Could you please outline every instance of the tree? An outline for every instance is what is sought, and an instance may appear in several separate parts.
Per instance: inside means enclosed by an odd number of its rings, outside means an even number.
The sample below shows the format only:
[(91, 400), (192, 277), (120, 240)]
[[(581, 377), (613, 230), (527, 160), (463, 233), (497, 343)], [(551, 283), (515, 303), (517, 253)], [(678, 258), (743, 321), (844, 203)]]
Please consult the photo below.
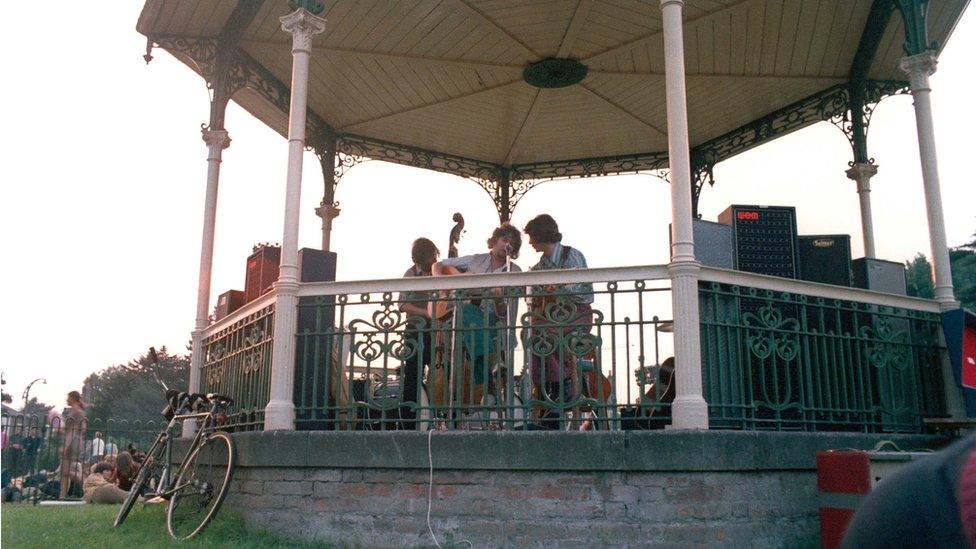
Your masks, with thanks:
[(147, 353), (132, 360), (127, 365), (117, 365), (89, 375), (84, 382), (84, 392), (88, 399), (88, 419), (144, 421), (161, 419), (160, 412), (166, 404), (164, 391), (156, 381), (153, 374), (170, 388), (184, 389), (188, 386), (189, 366), (189, 357), (169, 354), (164, 346), (157, 352), (159, 360), (158, 366), (154, 365)]
[[(5, 404), (12, 404), (12, 395), (6, 391), (4, 387), (4, 390), (0, 390), (0, 401)], [(0, 386), (5, 386), (7, 383), (5, 379), (0, 376)]]
[[(973, 240), (960, 246), (949, 249), (950, 262), (955, 296), (962, 307), (976, 311), (976, 233), (974, 233)], [(911, 261), (906, 262), (906, 275), (909, 295), (932, 299), (934, 295), (933, 271), (931, 265), (925, 256), (920, 253)]]
[(21, 413), (26, 416), (48, 417), (47, 416), (49, 412), (55, 406), (38, 401), (37, 397), (31, 397), (29, 401), (25, 405)]
[(953, 282), (956, 297), (962, 307), (976, 311), (976, 233), (974, 233), (972, 241), (955, 248), (949, 250)]
[(906, 274), (908, 295), (913, 296), (931, 299), (934, 297), (933, 271), (931, 265), (923, 254), (918, 253), (913, 260), (906, 262)]

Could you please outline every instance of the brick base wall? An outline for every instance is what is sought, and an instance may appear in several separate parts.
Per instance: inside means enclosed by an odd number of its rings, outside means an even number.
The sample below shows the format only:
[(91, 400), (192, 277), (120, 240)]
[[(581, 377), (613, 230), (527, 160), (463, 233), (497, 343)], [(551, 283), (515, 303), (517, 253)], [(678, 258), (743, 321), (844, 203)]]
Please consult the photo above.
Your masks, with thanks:
[[(817, 545), (818, 533), (815, 474), (807, 472), (700, 473), (518, 472), (435, 470), (430, 521), (440, 543), (467, 539), (477, 547), (518, 546), (644, 546), (656, 544), (720, 544), (767, 547)], [(428, 473), (414, 470), (370, 470), (243, 468), (236, 474), (235, 489), (225, 504), (241, 511), (248, 522), (304, 538), (371, 547), (434, 545), (426, 525)]]
[[(603, 435), (464, 433), (434, 435), (431, 525), (441, 545), (468, 539), (475, 547), (521, 546), (601, 546), (624, 547), (708, 545), (767, 547), (819, 545), (818, 506), (814, 457), (817, 448), (872, 448), (880, 436), (769, 433), (668, 433), (608, 433)], [(347, 546), (383, 547), (434, 546), (426, 522), (428, 499), (427, 438), (415, 433), (276, 433), (237, 434), (238, 468), (225, 506), (242, 513), (248, 523), (297, 536)], [(938, 446), (943, 440), (930, 437), (894, 437), (902, 447)]]

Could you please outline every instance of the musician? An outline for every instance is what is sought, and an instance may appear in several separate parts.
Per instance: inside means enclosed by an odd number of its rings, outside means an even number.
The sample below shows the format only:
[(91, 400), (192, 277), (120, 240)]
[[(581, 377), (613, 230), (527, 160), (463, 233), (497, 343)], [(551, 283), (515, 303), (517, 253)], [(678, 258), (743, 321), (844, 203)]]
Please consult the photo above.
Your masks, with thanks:
[[(402, 372), (403, 403), (417, 403), (418, 385), (423, 369), (432, 363), (433, 351), (430, 328), (430, 315), (428, 309), (429, 296), (427, 292), (406, 291), (399, 295), (399, 309), (407, 315), (407, 325), (404, 336), (405, 343), (413, 352), (403, 361)], [(413, 264), (404, 274), (403, 278), (431, 276), (431, 267), (438, 259), (440, 252), (431, 240), (421, 237), (413, 242), (411, 253)], [(412, 421), (416, 414), (412, 408), (405, 406), (400, 408), (400, 418), (405, 421)]]
[[(529, 221), (523, 230), (529, 236), (529, 244), (542, 255), (538, 263), (531, 267), (531, 271), (565, 269), (586, 269), (587, 265), (585, 257), (578, 249), (562, 244), (562, 235), (554, 218), (547, 214), (541, 214)], [(554, 326), (552, 320), (545, 318), (545, 313), (537, 308), (533, 318), (534, 329), (544, 330), (542, 336), (551, 336), (555, 341), (564, 340), (567, 333), (587, 333), (592, 324), (593, 314), (591, 306), (594, 300), (592, 283), (575, 283), (563, 285), (535, 288), (534, 291), (550, 296), (558, 290), (566, 296), (561, 298), (574, 307), (566, 325)], [(578, 379), (575, 388), (573, 382), (576, 372), (576, 357), (566, 348), (554, 350), (547, 354), (531, 353), (531, 375), (533, 386), (539, 388), (554, 402), (565, 401), (578, 392)]]
[[(483, 298), (484, 292), (478, 292), (470, 302), (461, 306), (458, 325), (471, 329), (460, 332), (464, 347), (473, 365), (472, 380), (476, 385), (484, 385), (492, 362), (491, 356), (505, 363), (511, 363), (515, 340), (514, 325), (518, 305), (515, 299), (504, 300), (504, 288), (493, 288), (487, 292), (492, 298)], [(484, 274), (510, 272), (521, 272), (521, 268), (512, 261), (518, 257), (522, 241), (520, 230), (508, 223), (501, 223), (487, 240), (488, 252), (453, 258), (445, 258), (433, 264), (432, 275), (441, 277), (450, 266), (463, 274)], [(477, 329), (499, 325), (508, 326), (507, 338), (504, 330), (490, 329)], [(499, 357), (498, 349), (506, 349)]]
[[(453, 267), (462, 273), (473, 274), (485, 274), (507, 272), (521, 272), (521, 268), (511, 260), (517, 259), (521, 245), (521, 234), (517, 228), (508, 223), (503, 223), (494, 230), (491, 236), (487, 241), (489, 252), (453, 258), (446, 258), (433, 264), (431, 273), (435, 276), (443, 275), (446, 267)], [(485, 300), (483, 308), (488, 312), (489, 316), (493, 315), (499, 319), (507, 318), (503, 300), (499, 299)], [(490, 291), (495, 296), (501, 296), (504, 291), (500, 288), (495, 288)], [(488, 302), (492, 304), (493, 308), (488, 306)]]
[(432, 265), (432, 272), (435, 277), (444, 274), (444, 267), (453, 267), (462, 273), (477, 274), (508, 272), (521, 272), (520, 267), (510, 261), (518, 258), (521, 242), (521, 234), (517, 228), (508, 223), (503, 223), (493, 231), (491, 237), (487, 240), (488, 252), (453, 258), (446, 258)]

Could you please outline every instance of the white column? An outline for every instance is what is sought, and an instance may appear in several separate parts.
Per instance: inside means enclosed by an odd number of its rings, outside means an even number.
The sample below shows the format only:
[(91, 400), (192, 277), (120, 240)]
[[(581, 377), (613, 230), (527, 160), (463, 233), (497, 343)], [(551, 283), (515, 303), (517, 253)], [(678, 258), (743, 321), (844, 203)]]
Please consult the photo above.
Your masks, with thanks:
[(685, 86), (682, 16), (683, 0), (661, 0), (665, 56), (667, 118), (672, 205), (672, 246), (671, 261), (668, 268), (671, 279), (674, 323), (676, 394), (672, 407), (672, 427), (683, 429), (706, 429), (708, 425), (708, 409), (702, 394), (702, 383), (698, 299), (698, 279), (700, 264), (695, 260), (692, 226), (691, 176)]
[(270, 396), (265, 412), (265, 430), (293, 429), (295, 418), (293, 399), (294, 359), (299, 280), (297, 260), (301, 186), (305, 137), (309, 58), (313, 36), (324, 31), (326, 21), (301, 8), (294, 12), (281, 18), (282, 28), (293, 36), (293, 64), (289, 112), (288, 155), (284, 223), (279, 274), (278, 280), (275, 284), (276, 302)]
[(900, 68), (908, 74), (914, 102), (922, 174), (929, 229), (931, 252), (935, 274), (935, 299), (943, 310), (957, 309), (959, 305), (954, 296), (942, 204), (937, 162), (930, 94), (929, 76), (935, 72), (937, 63), (935, 52), (928, 51), (920, 54), (902, 58), (899, 64)]
[(330, 247), (332, 224), (333, 220), (339, 216), (341, 210), (334, 204), (330, 203), (324, 203), (314, 210), (316, 215), (322, 218), (322, 251), (330, 251)]
[[(231, 140), (226, 130), (214, 130), (202, 129), (202, 137), (208, 148), (208, 167), (199, 273), (195, 327), (191, 334), (191, 359), (189, 385), (189, 392), (201, 392), (201, 373), (204, 360), (203, 335), (208, 323), (208, 316), (215, 233), (216, 212), (220, 165), (222, 161), (222, 150), (230, 146)], [(195, 422), (185, 421), (183, 425), (183, 436), (192, 436), (195, 431)]]
[(856, 182), (860, 205), (862, 232), (865, 257), (875, 258), (876, 254), (870, 197), (870, 180), (878, 172), (878, 166), (870, 163), (855, 163), (846, 173), (847, 177)]

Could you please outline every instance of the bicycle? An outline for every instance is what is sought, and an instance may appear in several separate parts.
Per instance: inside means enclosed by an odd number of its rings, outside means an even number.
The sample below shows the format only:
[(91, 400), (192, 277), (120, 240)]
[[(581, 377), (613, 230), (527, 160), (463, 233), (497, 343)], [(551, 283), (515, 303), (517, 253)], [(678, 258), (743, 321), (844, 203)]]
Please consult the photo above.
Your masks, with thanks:
[[(229, 489), (235, 467), (236, 453), (234, 442), (227, 433), (217, 430), (224, 410), (233, 402), (231, 398), (215, 394), (191, 394), (167, 389), (167, 405), (163, 412), (169, 423), (158, 435), (145, 457), (134, 482), (116, 517), (115, 528), (122, 524), (139, 498), (159, 497), (168, 500), (167, 517), (167, 528), (173, 539), (186, 540), (202, 531), (217, 513)], [(172, 459), (172, 440), (179, 437), (182, 421), (201, 421), (180, 465), (173, 472)], [(146, 489), (155, 482), (155, 489), (152, 493)], [(150, 355), (156, 362), (154, 349), (150, 349)]]

